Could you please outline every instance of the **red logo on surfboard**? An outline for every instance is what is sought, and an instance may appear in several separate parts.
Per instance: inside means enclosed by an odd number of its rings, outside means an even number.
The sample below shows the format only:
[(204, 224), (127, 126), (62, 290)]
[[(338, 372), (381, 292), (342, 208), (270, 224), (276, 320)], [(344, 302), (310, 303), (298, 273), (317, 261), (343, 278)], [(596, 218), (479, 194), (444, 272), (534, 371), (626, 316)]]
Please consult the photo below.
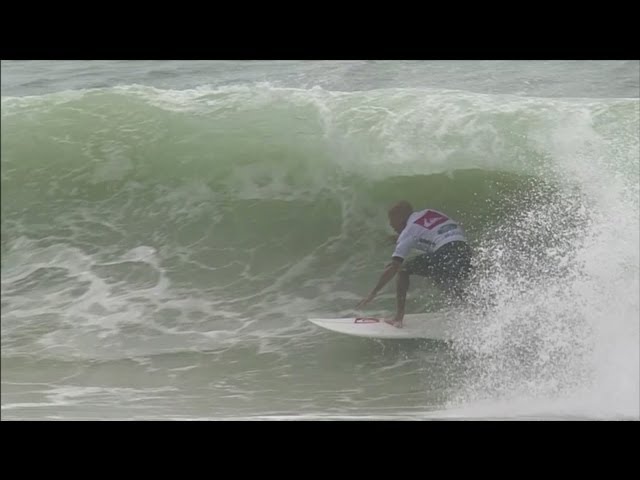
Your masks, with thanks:
[(354, 323), (378, 323), (381, 321), (380, 320), (376, 318), (364, 317), (359, 317), (355, 319)]

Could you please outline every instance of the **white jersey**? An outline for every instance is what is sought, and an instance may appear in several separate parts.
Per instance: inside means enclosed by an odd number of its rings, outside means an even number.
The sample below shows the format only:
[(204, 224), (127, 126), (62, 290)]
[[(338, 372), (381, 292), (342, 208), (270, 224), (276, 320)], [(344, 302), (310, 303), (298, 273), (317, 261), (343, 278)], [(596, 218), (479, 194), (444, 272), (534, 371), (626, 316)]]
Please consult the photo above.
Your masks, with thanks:
[(446, 244), (453, 241), (467, 241), (462, 227), (456, 221), (451, 219), (443, 213), (430, 209), (426, 209), (421, 211), (411, 214), (404, 229), (399, 236), (396, 245), (393, 257), (399, 257), (405, 259), (413, 248), (428, 253), (433, 253), (441, 247)]

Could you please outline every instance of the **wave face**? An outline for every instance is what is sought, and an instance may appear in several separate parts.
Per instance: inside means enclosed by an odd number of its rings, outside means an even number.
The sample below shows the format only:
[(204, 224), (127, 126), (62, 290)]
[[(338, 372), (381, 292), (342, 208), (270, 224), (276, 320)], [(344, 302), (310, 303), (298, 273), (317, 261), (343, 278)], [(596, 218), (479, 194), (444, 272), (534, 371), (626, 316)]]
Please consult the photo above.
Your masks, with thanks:
[[(261, 413), (291, 411), (352, 413), (356, 409), (396, 408), (418, 416), (426, 410), (465, 417), (541, 416), (615, 418), (638, 418), (639, 164), (639, 103), (637, 98), (556, 98), (412, 87), (341, 91), (318, 87), (294, 88), (265, 83), (244, 83), (177, 90), (133, 84), (2, 98), (2, 333), (3, 389), (10, 388), (2, 415), (29, 411), (15, 386), (25, 371), (47, 364), (106, 369), (104, 375), (143, 380), (144, 372), (182, 368), (193, 374), (192, 392), (204, 378), (220, 378), (222, 392), (262, 399)], [(419, 208), (437, 208), (462, 221), (475, 251), (474, 306), (453, 346), (406, 347), (378, 358), (377, 343), (354, 349), (355, 339), (336, 337), (307, 325), (304, 318), (319, 312), (336, 316), (352, 312), (353, 306), (373, 286), (392, 250), (385, 242), (387, 206), (402, 198)], [(330, 394), (292, 396), (290, 404), (267, 394), (277, 373), (301, 380), (320, 375), (324, 386), (342, 392), (341, 400)], [(125, 394), (100, 385), (52, 387), (42, 406)], [(363, 370), (359, 390), (351, 391), (337, 360), (319, 367), (324, 374), (313, 373), (314, 360), (329, 342), (333, 353)], [(445, 307), (445, 301), (428, 281), (415, 280), (409, 294), (409, 308), (418, 311)], [(404, 371), (421, 389), (398, 402), (382, 387), (385, 381), (402, 390)], [(388, 315), (394, 304), (393, 288), (388, 287), (372, 310)], [(146, 385), (160, 396), (178, 395), (167, 385)], [(435, 373), (426, 373), (425, 361), (439, 363)], [(379, 404), (364, 401), (375, 391)], [(238, 383), (228, 380), (235, 364)]]

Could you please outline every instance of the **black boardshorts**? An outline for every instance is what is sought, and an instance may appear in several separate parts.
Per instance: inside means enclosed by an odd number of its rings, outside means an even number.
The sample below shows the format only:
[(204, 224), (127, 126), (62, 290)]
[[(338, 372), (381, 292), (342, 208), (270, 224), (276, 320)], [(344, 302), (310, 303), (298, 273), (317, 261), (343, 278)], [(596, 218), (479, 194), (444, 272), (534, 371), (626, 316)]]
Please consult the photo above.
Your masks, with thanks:
[(454, 241), (446, 244), (441, 247), (433, 253), (419, 255), (405, 262), (401, 270), (411, 275), (415, 275), (432, 278), (442, 289), (455, 291), (452, 293), (458, 293), (469, 276), (471, 269), (471, 249), (466, 242), (460, 241)]

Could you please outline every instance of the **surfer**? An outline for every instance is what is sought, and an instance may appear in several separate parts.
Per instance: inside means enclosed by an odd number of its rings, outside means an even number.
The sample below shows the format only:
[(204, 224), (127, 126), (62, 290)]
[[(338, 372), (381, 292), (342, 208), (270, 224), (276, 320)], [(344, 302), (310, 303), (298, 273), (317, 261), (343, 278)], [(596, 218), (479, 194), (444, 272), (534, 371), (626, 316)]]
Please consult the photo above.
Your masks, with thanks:
[[(427, 209), (414, 212), (412, 205), (406, 201), (399, 201), (388, 210), (389, 224), (397, 234), (396, 243), (391, 262), (386, 267), (376, 285), (369, 295), (357, 304), (356, 308), (362, 307), (371, 302), (382, 288), (397, 275), (396, 292), (397, 302), (396, 313), (393, 319), (385, 321), (401, 329), (405, 311), (405, 302), (411, 274), (431, 278), (444, 291), (455, 298), (462, 298), (464, 294), (464, 284), (471, 270), (471, 251), (462, 228), (460, 224), (443, 213), (432, 209)], [(420, 250), (424, 253), (404, 262), (412, 249)]]

